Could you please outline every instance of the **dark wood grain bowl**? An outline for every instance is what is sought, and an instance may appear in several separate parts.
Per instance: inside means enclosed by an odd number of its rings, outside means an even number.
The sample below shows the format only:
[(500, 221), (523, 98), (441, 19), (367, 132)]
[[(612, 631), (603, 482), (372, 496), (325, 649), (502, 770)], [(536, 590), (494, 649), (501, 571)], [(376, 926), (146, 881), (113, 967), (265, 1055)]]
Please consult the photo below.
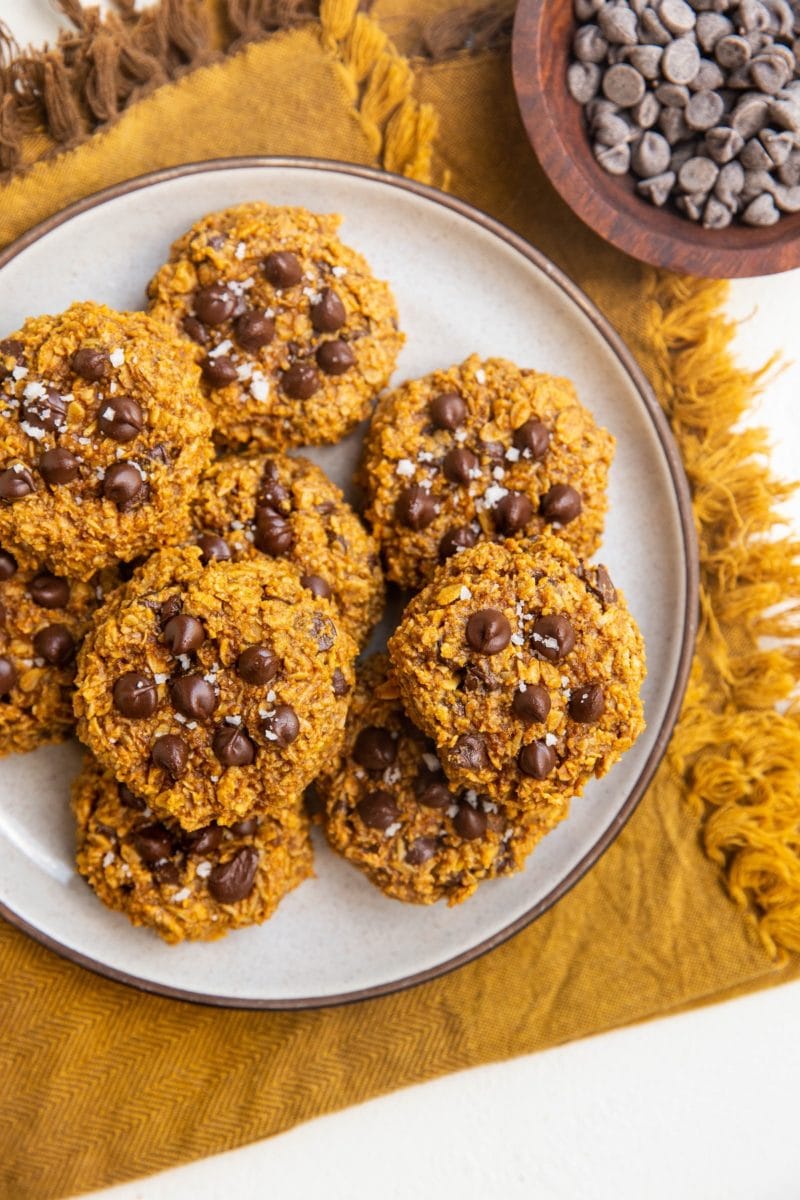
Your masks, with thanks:
[(566, 75), (576, 23), (571, 0), (519, 0), (513, 32), (513, 80), (523, 123), (540, 164), (564, 200), (587, 225), (613, 245), (644, 262), (681, 272), (708, 277), (745, 277), (778, 273), (800, 266), (800, 214), (784, 215), (774, 226), (758, 228), (734, 224), (723, 230), (707, 230), (667, 207), (659, 209), (636, 195), (634, 178), (610, 176), (595, 162), (580, 107), (567, 91)]

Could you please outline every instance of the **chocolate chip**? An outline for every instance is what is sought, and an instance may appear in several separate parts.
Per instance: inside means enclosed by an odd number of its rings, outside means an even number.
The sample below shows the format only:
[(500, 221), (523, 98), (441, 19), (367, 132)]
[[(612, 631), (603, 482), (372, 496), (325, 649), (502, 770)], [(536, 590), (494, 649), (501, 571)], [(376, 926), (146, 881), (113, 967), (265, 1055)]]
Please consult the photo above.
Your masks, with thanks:
[(237, 822), (230, 826), (231, 833), (238, 837), (249, 837), (257, 832), (259, 825), (259, 821), (256, 816), (252, 816)]
[(9, 468), (0, 473), (0, 500), (11, 503), (30, 495), (35, 491), (34, 481), (30, 473), (26, 468), (20, 467), (16, 468)]
[(200, 648), (205, 640), (205, 630), (203, 624), (196, 618), (184, 615), (175, 615), (168, 620), (164, 626), (163, 633), (163, 641), (174, 655), (184, 655), (192, 653)]
[(605, 698), (602, 686), (596, 683), (592, 683), (573, 690), (568, 706), (568, 711), (571, 718), (580, 723), (594, 723), (599, 720), (605, 710)]
[(246, 731), (240, 727), (226, 724), (219, 727), (212, 738), (212, 749), (220, 763), (225, 766), (244, 766), (252, 764), (255, 758), (256, 748)]
[(467, 415), (467, 405), (460, 395), (451, 392), (438, 395), (431, 400), (429, 407), (431, 419), (435, 427), (443, 430), (454, 431), (462, 425)]
[(137, 719), (146, 718), (152, 715), (158, 706), (158, 695), (154, 677), (148, 672), (129, 671), (120, 676), (113, 685), (113, 699), (115, 707), (125, 717)]
[(17, 672), (13, 663), (9, 657), (5, 656), (0, 656), (0, 695), (8, 695), (17, 681)]
[(252, 891), (259, 862), (259, 854), (253, 847), (247, 846), (239, 849), (227, 863), (215, 865), (208, 878), (208, 890), (219, 903), (232, 904), (247, 898)]
[(126, 443), (135, 439), (142, 430), (144, 422), (143, 412), (139, 404), (129, 396), (117, 396), (111, 398), (102, 404), (99, 414), (98, 425), (102, 432), (117, 442)]
[[(24, 346), (19, 340), (11, 338), (0, 341), (0, 357), (13, 358), (18, 366), (24, 365)], [(0, 362), (0, 380), (6, 377), (9, 373)]]
[(285, 393), (294, 399), (308, 399), (319, 389), (321, 382), (317, 370), (309, 364), (297, 361), (281, 374), (281, 385)]
[(533, 505), (527, 496), (520, 492), (510, 491), (499, 501), (494, 510), (494, 518), (497, 529), (502, 532), (512, 534), (520, 531), (528, 524), (533, 515)]
[(447, 785), (441, 778), (424, 770), (417, 778), (415, 787), (417, 798), (420, 804), (433, 809), (441, 809), (449, 807), (453, 801), (453, 797)]
[(133, 832), (133, 842), (141, 858), (146, 864), (151, 865), (170, 857), (174, 849), (173, 839), (167, 828), (160, 821), (152, 824), (140, 827)]
[(539, 617), (534, 623), (531, 638), (533, 648), (539, 656), (554, 662), (563, 658), (573, 650), (575, 643), (575, 635), (573, 627), (568, 618), (563, 613)]
[(333, 671), (332, 684), (332, 689), (335, 696), (342, 697), (349, 693), (350, 688), (342, 671), (338, 667)]
[(516, 690), (512, 702), (512, 709), (515, 715), (522, 720), (531, 723), (540, 723), (545, 721), (551, 709), (551, 698), (546, 688), (537, 684), (528, 684), (524, 691)]
[(397, 745), (388, 730), (377, 726), (368, 726), (360, 731), (356, 739), (352, 753), (354, 760), (367, 770), (381, 772), (394, 763), (397, 755)]
[(454, 750), (454, 757), (461, 766), (471, 770), (480, 771), (489, 765), (489, 759), (484, 740), (479, 734), (470, 733), (461, 735), (457, 740)]
[(214, 688), (200, 675), (194, 674), (181, 677), (170, 682), (169, 687), (170, 695), (174, 708), (186, 717), (199, 720), (207, 720), (214, 712), (219, 701)]
[(356, 362), (356, 356), (349, 344), (341, 340), (323, 342), (317, 349), (316, 359), (319, 366), (327, 375), (338, 376), (349, 370)]
[(264, 462), (258, 496), (258, 505), (283, 511), (287, 505), (291, 507), (291, 494), (289, 490), (281, 481), (278, 467), (274, 460), (268, 459)]
[(265, 646), (254, 645), (244, 649), (237, 659), (237, 674), (248, 684), (262, 686), (270, 682), (277, 674), (279, 667), (279, 661), (272, 651)]
[(546, 426), (540, 421), (536, 419), (530, 419), (514, 431), (513, 440), (513, 446), (522, 452), (528, 451), (532, 459), (537, 460), (543, 458), (548, 449), (551, 435)]
[(160, 606), (158, 610), (158, 617), (162, 630), (172, 618), (181, 612), (183, 601), (181, 596), (177, 593), (168, 597)]
[(135, 795), (127, 785), (118, 782), (117, 787), (118, 798), (121, 805), (126, 808), (136, 811), (144, 811), (147, 807), (146, 801)]
[(63, 666), (73, 658), (76, 648), (74, 638), (66, 626), (62, 623), (55, 623), (41, 629), (34, 635), (33, 642), (34, 653), (45, 660), (48, 664), (56, 666)]
[(212, 387), (219, 388), (224, 387), (237, 380), (237, 368), (229, 357), (221, 354), (207, 356), (202, 363), (202, 370), (204, 378)]
[(182, 323), (182, 327), (186, 335), (197, 344), (204, 345), (208, 343), (209, 339), (208, 329), (194, 316), (186, 316)]
[(477, 542), (479, 536), (470, 525), (451, 527), (441, 538), (439, 544), (439, 556), (441, 560), (446, 560), (461, 549), (473, 547)]
[(356, 806), (359, 815), (364, 824), (371, 828), (384, 831), (396, 822), (400, 814), (398, 807), (392, 794), (383, 789), (372, 792), (362, 799)]
[(277, 557), (288, 553), (295, 541), (295, 535), (289, 522), (279, 513), (272, 509), (265, 507), (260, 507), (256, 509), (256, 528), (254, 542), (256, 548), (267, 554)]
[(543, 780), (551, 773), (556, 764), (556, 758), (555, 751), (543, 741), (537, 741), (522, 748), (518, 756), (518, 765), (521, 773), (538, 780)]
[(219, 326), (232, 316), (236, 307), (236, 298), (224, 283), (216, 283), (195, 292), (194, 305), (197, 316), (202, 323), (207, 326)]
[(70, 597), (70, 586), (68, 580), (48, 573), (42, 573), (34, 578), (31, 582), (28, 589), (32, 600), (40, 607), (48, 609), (64, 608), (68, 605)]
[(107, 354), (100, 349), (83, 347), (73, 354), (71, 361), (71, 368), (75, 373), (88, 382), (98, 382), (109, 374), (111, 365)]
[(329, 598), (332, 594), (330, 586), (325, 579), (317, 575), (311, 574), (301, 576), (301, 583), (303, 587), (310, 591), (315, 598)]
[(505, 615), (500, 610), (487, 608), (470, 615), (466, 625), (466, 639), (471, 649), (478, 653), (492, 655), (499, 653), (509, 644), (511, 636), (511, 626)]
[(463, 673), (463, 680), (462, 684), (464, 691), (469, 693), (482, 692), (493, 692), (499, 690), (502, 685), (500, 677), (492, 671), (485, 659), (481, 659), (467, 665)]
[(277, 289), (281, 289), (293, 286), (299, 283), (302, 277), (302, 268), (298, 258), (294, 253), (286, 251), (271, 252), (264, 261), (264, 272), (269, 282)]
[(205, 566), (212, 561), (227, 561), (231, 559), (232, 555), (230, 548), (223, 538), (214, 534), (202, 534), (197, 539), (196, 543), (201, 551), (201, 560)]
[(168, 861), (156, 864), (152, 869), (152, 873), (153, 877), (159, 884), (177, 886), (180, 881), (180, 875), (177, 866), (173, 863)]
[(321, 293), (319, 300), (312, 305), (310, 311), (313, 328), (318, 332), (325, 333), (335, 332), (346, 322), (346, 312), (343, 304), (337, 293), (332, 288), (324, 288)]
[(253, 310), (244, 313), (235, 320), (234, 331), (237, 342), (246, 350), (253, 353), (272, 342), (275, 334), (275, 321), (262, 312)]
[(474, 808), (468, 804), (461, 804), (453, 822), (455, 830), (464, 840), (476, 840), (485, 834), (487, 826), (487, 818), (482, 810)]
[(438, 505), (429, 492), (416, 483), (405, 489), (398, 498), (395, 509), (397, 518), (405, 525), (416, 531), (426, 528), (435, 518), (438, 512)]
[(17, 570), (17, 563), (15, 558), (10, 553), (0, 550), (0, 582), (5, 581), (13, 577)]
[(286, 748), (295, 741), (299, 734), (300, 724), (294, 709), (288, 705), (276, 705), (272, 714), (264, 719), (262, 729), (268, 740), (281, 748)]
[(410, 866), (418, 866), (422, 865), (429, 860), (436, 854), (438, 847), (438, 842), (436, 838), (430, 837), (421, 837), (414, 839), (406, 849), (405, 860)]
[(75, 455), (62, 448), (54, 448), (43, 453), (40, 457), (38, 463), (38, 469), (46, 484), (50, 486), (63, 486), (77, 479), (79, 468), (79, 462)]
[(20, 414), (23, 421), (34, 428), (51, 432), (65, 428), (68, 402), (54, 387), (46, 387), (44, 396), (39, 396), (24, 400), (22, 405)]
[(180, 736), (168, 734), (157, 737), (154, 742), (151, 754), (152, 760), (155, 765), (164, 769), (173, 780), (177, 780), (184, 774), (188, 759), (188, 747), (186, 743)]
[(122, 461), (114, 464), (105, 473), (102, 488), (103, 496), (112, 502), (121, 510), (128, 508), (142, 493), (144, 486), (144, 481), (141, 473), (137, 466), (129, 462)]
[(442, 468), (445, 477), (452, 482), (463, 485), (468, 485), (472, 478), (472, 473), (479, 467), (479, 461), (476, 455), (466, 448), (454, 448), (447, 453), (443, 461)]
[(555, 484), (540, 499), (540, 513), (544, 520), (551, 523), (567, 524), (579, 516), (582, 510), (582, 500), (578, 491), (569, 484)]
[(184, 833), (182, 840), (184, 846), (188, 853), (199, 855), (205, 855), (219, 848), (223, 839), (223, 829), (213, 822), (206, 826), (190, 832)]

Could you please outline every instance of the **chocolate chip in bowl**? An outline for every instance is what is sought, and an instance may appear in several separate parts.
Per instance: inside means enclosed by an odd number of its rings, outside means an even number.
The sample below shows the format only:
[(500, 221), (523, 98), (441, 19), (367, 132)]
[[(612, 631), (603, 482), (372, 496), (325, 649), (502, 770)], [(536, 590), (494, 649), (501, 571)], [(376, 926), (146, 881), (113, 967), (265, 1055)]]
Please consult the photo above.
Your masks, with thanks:
[(521, 0), (516, 14), (513, 53), (514, 82), (523, 123), (541, 166), (564, 200), (583, 221), (612, 244), (643, 261), (696, 275), (723, 277), (763, 275), (800, 266), (800, 77), (795, 53), (798, 35), (796, 9), (780, 0), (728, 0), (722, 5), (699, 0), (575, 0)]

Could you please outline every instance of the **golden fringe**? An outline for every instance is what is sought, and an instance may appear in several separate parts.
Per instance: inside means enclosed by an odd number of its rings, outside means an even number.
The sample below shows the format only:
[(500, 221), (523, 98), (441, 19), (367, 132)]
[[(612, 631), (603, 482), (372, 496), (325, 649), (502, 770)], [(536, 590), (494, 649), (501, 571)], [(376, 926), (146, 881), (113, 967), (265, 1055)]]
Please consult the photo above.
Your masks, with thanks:
[(765, 456), (769, 446), (763, 430), (732, 431), (753, 401), (773, 363), (752, 373), (735, 366), (730, 348), (735, 326), (721, 314), (728, 284), (650, 272), (647, 289), (646, 337), (658, 364), (657, 388), (680, 446), (692, 490), (701, 562), (700, 646), (681, 716), (667, 754), (672, 767), (687, 783), (688, 799), (698, 813), (704, 850), (721, 869), (730, 895), (755, 925), (768, 952), (779, 960), (789, 951), (800, 952), (800, 708), (791, 702), (782, 714), (774, 708), (791, 700), (800, 679), (800, 649), (783, 641), (800, 634), (800, 543), (774, 534), (783, 520), (774, 507), (794, 490), (772, 478)]

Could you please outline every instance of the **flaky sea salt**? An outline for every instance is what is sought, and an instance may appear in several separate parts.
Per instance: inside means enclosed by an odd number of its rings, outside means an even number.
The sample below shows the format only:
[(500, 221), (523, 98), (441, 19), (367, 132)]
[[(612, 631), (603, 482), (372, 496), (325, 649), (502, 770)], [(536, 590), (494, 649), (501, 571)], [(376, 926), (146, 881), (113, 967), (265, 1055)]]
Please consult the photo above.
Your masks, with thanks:
[(220, 355), (227, 354), (232, 349), (233, 345), (229, 339), (223, 339), (215, 348), (208, 352), (207, 357), (214, 358)]
[(270, 393), (269, 382), (263, 375), (258, 374), (254, 374), (250, 387), (250, 392), (254, 399), (259, 402), (265, 402), (269, 397)]
[(472, 597), (472, 592), (466, 585), (462, 585), (460, 589), (459, 595), (459, 599), (463, 601), (469, 601)]
[(108, 868), (114, 861), (116, 856), (113, 851), (107, 851), (104, 855), (102, 861), (102, 868)]
[(109, 355), (109, 361), (113, 367), (118, 368), (124, 364), (125, 360), (125, 354), (123, 349), (119, 348), (115, 348)]
[(520, 457), (520, 450), (512, 445), (505, 452), (505, 457), (509, 462), (516, 463)]
[(557, 745), (558, 739), (556, 735), (548, 731), (545, 735), (545, 744), (550, 747)]
[(181, 903), (189, 898), (191, 894), (191, 888), (187, 886), (174, 893), (170, 900), (171, 903)]
[(429, 752), (423, 752), (422, 759), (427, 769), (431, 772), (435, 772), (441, 770), (441, 764), (438, 758), (433, 754)]
[(478, 384), (483, 385), (486, 383), (486, 376), (485, 371), (481, 368), (475, 371), (475, 378)]
[(399, 460), (395, 468), (396, 474), (402, 477), (410, 477), (414, 475), (416, 469), (414, 464), (410, 459), (404, 458)]
[(498, 484), (494, 484), (487, 488), (483, 496), (483, 500), (488, 507), (493, 507), (497, 505), (501, 499), (508, 494), (507, 489)]
[(386, 837), (391, 837), (395, 835), (400, 830), (401, 826), (400, 822), (394, 822), (386, 828), (384, 832)]
[(206, 860), (202, 860), (196, 867), (196, 874), (199, 878), (204, 879), (208, 877), (212, 870), (212, 866), (210, 862)]

